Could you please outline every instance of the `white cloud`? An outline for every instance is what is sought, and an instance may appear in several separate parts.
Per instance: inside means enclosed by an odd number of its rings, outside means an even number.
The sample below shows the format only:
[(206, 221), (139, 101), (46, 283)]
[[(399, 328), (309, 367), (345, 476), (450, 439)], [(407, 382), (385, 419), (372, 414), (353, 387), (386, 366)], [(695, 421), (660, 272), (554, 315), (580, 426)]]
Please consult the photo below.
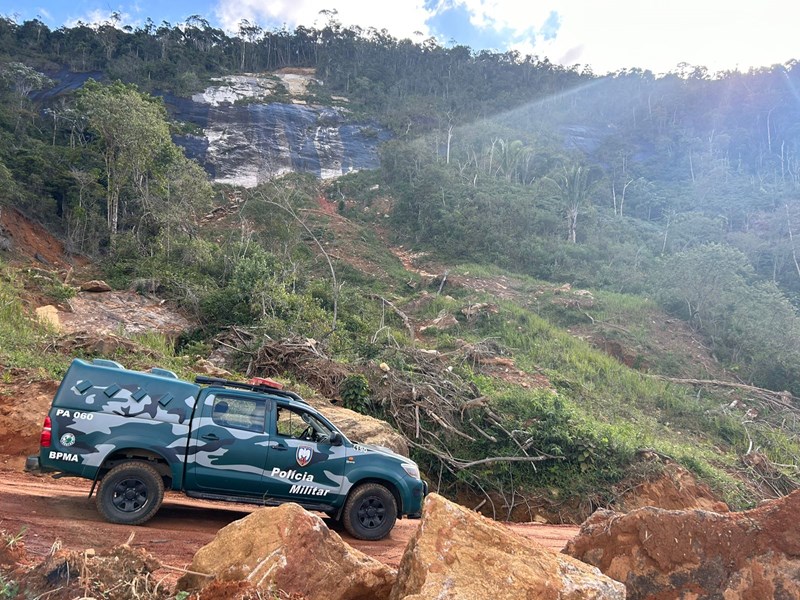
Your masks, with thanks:
[(796, 46), (796, 25), (800, 19), (800, 3), (781, 0), (763, 0), (756, 2), (721, 0), (605, 0), (545, 0), (523, 4), (507, 0), (452, 0), (470, 9), (474, 23), (520, 31), (526, 23), (539, 28), (552, 10), (559, 14), (560, 27), (555, 38), (545, 41), (540, 38), (532, 42), (517, 42), (514, 47), (524, 53), (536, 54), (562, 64), (590, 64), (597, 74), (628, 67), (648, 68), (658, 73), (673, 70), (679, 62), (705, 66), (713, 71), (737, 68), (744, 70), (754, 66), (766, 66), (800, 57), (800, 46)]
[(540, 30), (554, 9), (548, 2), (530, 0), (523, 2), (508, 0), (452, 0), (452, 6), (462, 6), (470, 13), (470, 22), (478, 28), (490, 28), (498, 30), (509, 30), (518, 35), (530, 30)]
[(333, 3), (337, 11), (336, 19), (346, 26), (358, 25), (363, 28), (374, 27), (379, 30), (385, 28), (395, 37), (413, 37), (416, 30), (428, 34), (428, 28), (424, 21), (433, 14), (424, 7), (424, 0), (406, 0), (390, 3), (379, 0), (339, 0), (334, 3), (328, 0), (219, 0), (215, 13), (222, 27), (227, 31), (234, 32), (238, 30), (238, 23), (244, 18), (268, 28), (285, 23), (291, 29), (301, 24), (305, 26), (324, 26), (328, 19), (319, 12), (323, 10), (331, 10)]

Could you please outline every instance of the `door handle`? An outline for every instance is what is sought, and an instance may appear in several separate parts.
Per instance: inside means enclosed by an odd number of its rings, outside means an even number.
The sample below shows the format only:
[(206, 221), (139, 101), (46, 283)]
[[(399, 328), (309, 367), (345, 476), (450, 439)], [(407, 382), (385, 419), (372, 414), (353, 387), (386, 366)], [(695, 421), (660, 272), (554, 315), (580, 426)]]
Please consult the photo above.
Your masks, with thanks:
[(217, 441), (220, 439), (216, 434), (212, 433), (200, 436), (202, 437), (200, 438), (209, 441)]
[(288, 449), (286, 446), (279, 442), (273, 442), (269, 444), (269, 448), (272, 449), (279, 451), (285, 451)]

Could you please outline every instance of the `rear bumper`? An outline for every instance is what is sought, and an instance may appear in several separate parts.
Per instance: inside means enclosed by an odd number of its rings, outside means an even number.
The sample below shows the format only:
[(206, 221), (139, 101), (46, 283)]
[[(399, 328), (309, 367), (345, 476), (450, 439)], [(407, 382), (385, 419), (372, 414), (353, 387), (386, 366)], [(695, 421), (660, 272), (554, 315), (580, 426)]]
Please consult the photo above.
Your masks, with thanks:
[(25, 471), (42, 471), (41, 465), (39, 459), (39, 455), (31, 455), (26, 458), (25, 467), (24, 466)]

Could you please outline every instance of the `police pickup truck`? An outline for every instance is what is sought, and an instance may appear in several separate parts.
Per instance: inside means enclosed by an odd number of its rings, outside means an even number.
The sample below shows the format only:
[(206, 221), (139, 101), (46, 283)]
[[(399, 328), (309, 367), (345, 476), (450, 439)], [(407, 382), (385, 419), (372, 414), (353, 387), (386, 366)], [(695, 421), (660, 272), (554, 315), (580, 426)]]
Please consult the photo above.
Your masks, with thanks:
[(153, 517), (162, 503), (165, 489), (182, 491), (190, 497), (267, 505), (295, 502), (309, 510), (324, 512), (342, 523), (346, 531), (358, 539), (377, 540), (387, 536), (398, 518), (419, 516), (427, 485), (421, 480), (418, 467), (412, 460), (380, 447), (352, 443), (341, 431), (297, 394), (281, 389), (269, 379), (243, 383), (199, 376), (194, 384), (180, 379), (169, 370), (154, 368), (147, 372), (128, 370), (112, 360), (94, 359), (91, 363), (75, 358), (61, 383), (43, 425), (38, 460), (40, 469), (92, 479), (98, 510), (108, 521), (138, 526)]

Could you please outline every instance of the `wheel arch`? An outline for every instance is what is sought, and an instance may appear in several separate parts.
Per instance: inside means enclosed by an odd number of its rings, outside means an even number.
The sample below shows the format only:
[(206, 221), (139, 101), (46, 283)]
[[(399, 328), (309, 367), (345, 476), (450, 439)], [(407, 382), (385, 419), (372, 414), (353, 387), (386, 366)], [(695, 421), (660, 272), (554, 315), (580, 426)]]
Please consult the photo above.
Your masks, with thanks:
[(154, 450), (132, 447), (128, 448), (118, 448), (111, 452), (104, 460), (98, 471), (97, 479), (100, 480), (112, 469), (121, 463), (138, 461), (147, 463), (155, 469), (161, 475), (166, 489), (173, 488), (174, 482), (181, 480), (181, 472), (180, 467), (170, 463), (164, 455)]
[(372, 476), (367, 476), (353, 483), (344, 499), (344, 501), (337, 511), (335, 516), (337, 520), (341, 517), (348, 500), (353, 493), (360, 487), (365, 484), (373, 483), (382, 485), (388, 489), (394, 498), (397, 506), (397, 517), (400, 518), (404, 513), (402, 499), (399, 489), (395, 483), (388, 479)]

